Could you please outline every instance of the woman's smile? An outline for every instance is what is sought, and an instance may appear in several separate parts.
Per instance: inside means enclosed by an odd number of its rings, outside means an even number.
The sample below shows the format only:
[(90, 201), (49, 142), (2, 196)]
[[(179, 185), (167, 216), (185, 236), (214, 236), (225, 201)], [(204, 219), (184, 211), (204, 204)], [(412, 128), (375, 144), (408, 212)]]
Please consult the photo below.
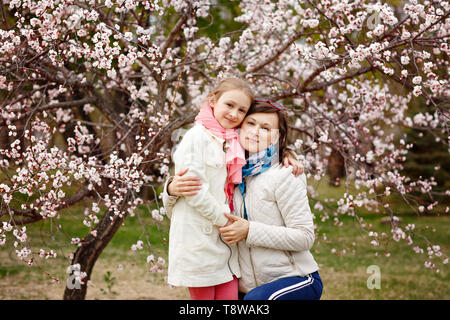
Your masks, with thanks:
[(247, 137), (246, 136), (246, 140), (250, 141), (249, 142), (258, 144), (259, 142), (259, 140), (254, 139)]

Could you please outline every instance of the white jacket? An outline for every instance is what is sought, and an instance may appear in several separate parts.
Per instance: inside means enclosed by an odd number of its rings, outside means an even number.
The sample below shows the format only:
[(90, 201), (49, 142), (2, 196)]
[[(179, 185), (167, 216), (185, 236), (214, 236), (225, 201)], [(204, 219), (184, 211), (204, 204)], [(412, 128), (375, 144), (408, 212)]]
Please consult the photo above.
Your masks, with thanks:
[[(216, 285), (233, 280), (233, 275), (240, 276), (236, 245), (229, 246), (222, 240), (218, 227), (226, 225), (227, 219), (223, 213), (230, 213), (224, 190), (227, 174), (227, 170), (225, 162), (224, 140), (214, 136), (205, 128), (201, 125), (196, 125), (186, 133), (173, 155), (176, 173), (182, 169), (189, 168), (188, 174), (198, 176), (202, 182), (202, 188), (197, 195), (190, 197), (181, 197), (176, 203), (172, 200), (169, 205), (168, 194), (163, 194), (163, 202), (171, 219), (169, 239), (168, 283), (175, 286), (199, 287)], [(174, 209), (169, 209), (172, 204)]]
[[(239, 261), (241, 272), (241, 278), (239, 282), (239, 291), (246, 293), (256, 287), (284, 277), (295, 276), (304, 276), (318, 270), (318, 266), (310, 251), (315, 239), (313, 217), (308, 202), (306, 186), (306, 176), (303, 174), (296, 178), (292, 173), (292, 167), (286, 168), (281, 165), (276, 165), (258, 175), (245, 177), (246, 187), (245, 204), (250, 225), (247, 239), (238, 243)], [(234, 214), (243, 217), (244, 211), (242, 196), (237, 187), (234, 194)]]

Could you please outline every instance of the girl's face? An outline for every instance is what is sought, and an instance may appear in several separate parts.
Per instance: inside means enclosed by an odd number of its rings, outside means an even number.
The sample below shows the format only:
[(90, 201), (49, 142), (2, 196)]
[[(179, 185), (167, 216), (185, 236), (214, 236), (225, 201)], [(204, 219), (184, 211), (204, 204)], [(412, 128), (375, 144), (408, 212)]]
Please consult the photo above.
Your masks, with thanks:
[(218, 100), (212, 95), (209, 100), (210, 104), (213, 109), (213, 113), (216, 120), (221, 124), (223, 128), (228, 129), (232, 129), (238, 127), (241, 123), (250, 107), (252, 101), (248, 95), (241, 90), (237, 89), (233, 90), (230, 90), (223, 93)]
[(277, 144), (279, 137), (279, 124), (278, 115), (275, 113), (254, 113), (247, 116), (242, 123), (240, 130), (240, 142), (244, 149), (252, 153), (267, 149), (272, 144)]

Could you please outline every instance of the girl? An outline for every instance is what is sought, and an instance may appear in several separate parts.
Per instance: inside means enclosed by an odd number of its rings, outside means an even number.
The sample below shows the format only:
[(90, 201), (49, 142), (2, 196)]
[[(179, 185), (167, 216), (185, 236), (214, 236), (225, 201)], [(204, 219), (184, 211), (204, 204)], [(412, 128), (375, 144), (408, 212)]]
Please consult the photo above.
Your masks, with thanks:
[[(270, 101), (258, 99), (255, 105), (245, 118), (240, 130), (240, 142), (249, 155), (245, 166), (242, 171), (244, 179), (234, 191), (234, 215), (225, 214), (234, 223), (219, 229), (224, 239), (230, 246), (237, 243), (241, 276), (239, 283), (239, 290), (246, 300), (320, 299), (323, 287), (318, 271), (318, 266), (310, 252), (314, 239), (314, 226), (306, 192), (306, 178), (303, 173), (298, 179), (291, 174), (291, 169), (280, 166), (277, 159), (277, 143), (281, 158), (286, 147), (287, 125), (286, 115), (283, 107)], [(179, 181), (175, 181), (169, 185), (170, 195), (181, 195), (177, 191)], [(184, 189), (185, 192), (196, 192), (195, 183), (192, 179), (190, 187)]]
[[(176, 171), (188, 167), (191, 173), (203, 182), (203, 187), (196, 195), (182, 198), (174, 204), (171, 214), (171, 222), (169, 236), (169, 253), (168, 284), (188, 287), (192, 299), (237, 299), (237, 289), (240, 272), (235, 245), (229, 246), (222, 240), (218, 228), (231, 224), (224, 214), (230, 213), (229, 200), (233, 198), (234, 184), (242, 182), (241, 169), (245, 162), (244, 150), (240, 146), (235, 128), (240, 125), (252, 103), (253, 95), (247, 83), (237, 78), (229, 78), (220, 82), (216, 89), (212, 92), (196, 118), (196, 125), (185, 134), (173, 156)], [(225, 141), (227, 146), (225, 153), (224, 146)]]

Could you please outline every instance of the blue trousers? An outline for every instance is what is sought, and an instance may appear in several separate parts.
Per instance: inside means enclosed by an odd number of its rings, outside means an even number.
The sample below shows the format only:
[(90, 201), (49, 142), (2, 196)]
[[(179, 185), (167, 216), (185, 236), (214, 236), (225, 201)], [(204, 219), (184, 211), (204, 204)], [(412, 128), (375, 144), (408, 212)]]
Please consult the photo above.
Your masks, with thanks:
[(244, 297), (244, 300), (319, 300), (321, 296), (323, 288), (323, 284), (318, 272), (317, 271), (304, 277), (297, 276), (282, 278), (266, 284), (257, 287), (248, 292)]

